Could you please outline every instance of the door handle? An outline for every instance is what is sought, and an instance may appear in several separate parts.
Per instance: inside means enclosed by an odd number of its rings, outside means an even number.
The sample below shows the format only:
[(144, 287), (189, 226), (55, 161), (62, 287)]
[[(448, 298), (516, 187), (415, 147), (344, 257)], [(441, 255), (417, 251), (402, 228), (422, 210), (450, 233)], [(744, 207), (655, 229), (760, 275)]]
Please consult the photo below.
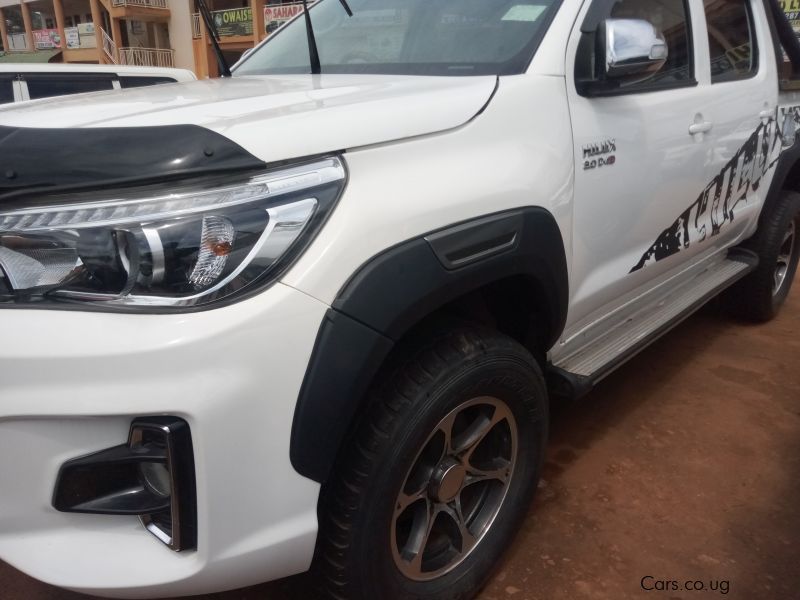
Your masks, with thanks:
[(699, 122), (696, 122), (689, 126), (689, 132), (691, 135), (695, 135), (707, 133), (713, 128), (713, 123), (709, 121), (703, 121)]

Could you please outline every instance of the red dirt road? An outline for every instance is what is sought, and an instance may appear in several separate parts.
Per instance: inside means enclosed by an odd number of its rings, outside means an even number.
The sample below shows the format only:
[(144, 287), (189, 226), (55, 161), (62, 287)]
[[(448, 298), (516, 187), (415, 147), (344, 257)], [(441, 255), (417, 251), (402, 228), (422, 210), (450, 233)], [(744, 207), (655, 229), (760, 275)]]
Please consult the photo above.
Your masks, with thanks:
[[(799, 284), (780, 317), (766, 326), (753, 326), (734, 322), (708, 309), (685, 323), (599, 385), (586, 400), (554, 409), (550, 449), (542, 486), (517, 539), (497, 573), (480, 595), (480, 600), (683, 599), (726, 597), (747, 600), (800, 599), (800, 289)], [(0, 563), (0, 597), (4, 600), (83, 600), (87, 597), (45, 586)], [(309, 597), (304, 576), (242, 590), (200, 597), (194, 600), (285, 600)]]

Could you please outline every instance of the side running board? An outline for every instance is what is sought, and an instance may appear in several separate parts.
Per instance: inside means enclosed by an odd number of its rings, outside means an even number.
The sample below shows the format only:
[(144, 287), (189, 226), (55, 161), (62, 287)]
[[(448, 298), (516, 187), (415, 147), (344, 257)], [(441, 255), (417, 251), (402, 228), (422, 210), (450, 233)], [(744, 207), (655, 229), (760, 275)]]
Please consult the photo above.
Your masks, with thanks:
[(549, 367), (548, 379), (557, 396), (579, 397), (591, 390), (592, 386), (679, 324), (724, 290), (756, 268), (759, 260), (755, 253), (738, 248), (731, 251), (727, 257), (709, 265), (686, 282), (670, 288), (667, 292), (637, 311), (619, 325), (568, 355), (560, 358)]

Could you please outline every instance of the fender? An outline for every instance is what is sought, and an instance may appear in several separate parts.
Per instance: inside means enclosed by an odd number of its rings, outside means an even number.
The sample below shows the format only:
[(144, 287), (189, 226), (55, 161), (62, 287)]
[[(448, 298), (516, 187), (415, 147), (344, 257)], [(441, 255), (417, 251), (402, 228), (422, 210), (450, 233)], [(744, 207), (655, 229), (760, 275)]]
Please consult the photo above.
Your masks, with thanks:
[(562, 236), (553, 216), (542, 208), (524, 208), (483, 217), (409, 240), (374, 257), (361, 267), (340, 291), (322, 323), (300, 393), (294, 417), (290, 449), (291, 462), (299, 473), (321, 483), (328, 478), (339, 450), (375, 376), (397, 341), (426, 316), (465, 294), (502, 279), (521, 275), (533, 278), (549, 310), (549, 318), (542, 324), (548, 349), (559, 339), (566, 321), (569, 295), (567, 264)]
[(762, 230), (764, 220), (768, 218), (777, 202), (780, 200), (782, 190), (788, 186), (790, 188), (800, 192), (800, 172), (794, 172), (794, 168), (800, 164), (800, 136), (793, 146), (783, 151), (777, 161), (774, 174), (767, 194), (759, 216), (758, 230)]

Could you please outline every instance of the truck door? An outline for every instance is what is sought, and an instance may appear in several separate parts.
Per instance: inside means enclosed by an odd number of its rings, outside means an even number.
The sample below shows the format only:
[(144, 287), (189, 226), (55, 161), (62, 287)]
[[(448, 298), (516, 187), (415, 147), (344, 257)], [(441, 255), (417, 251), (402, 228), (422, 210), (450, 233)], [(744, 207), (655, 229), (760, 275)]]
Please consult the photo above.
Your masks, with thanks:
[(703, 0), (697, 7), (705, 13), (698, 21), (697, 32), (703, 39), (697, 48), (699, 89), (698, 106), (703, 106), (703, 114), (710, 127), (706, 137), (704, 165), (706, 188), (686, 209), (691, 214), (693, 225), (683, 251), (690, 253), (702, 253), (733, 244), (753, 232), (774, 171), (773, 164), (781, 150), (776, 113), (778, 97), (776, 60), (763, 2), (750, 0)]
[[(568, 44), (566, 72), (575, 150), (574, 242), (571, 281), (571, 308), (566, 337), (592, 322), (595, 315), (606, 314), (648, 287), (654, 286), (680, 265), (680, 258), (668, 257), (668, 244), (680, 243), (680, 239), (658, 240), (661, 233), (695, 200), (706, 184), (705, 110), (698, 104), (692, 20), (686, 0), (595, 0), (585, 4)], [(662, 46), (666, 45), (666, 61), (652, 73), (638, 78), (606, 80), (604, 35), (609, 26), (607, 19), (624, 20), (627, 33), (637, 30), (662, 36)], [(650, 44), (646, 51), (663, 60), (663, 47)]]

